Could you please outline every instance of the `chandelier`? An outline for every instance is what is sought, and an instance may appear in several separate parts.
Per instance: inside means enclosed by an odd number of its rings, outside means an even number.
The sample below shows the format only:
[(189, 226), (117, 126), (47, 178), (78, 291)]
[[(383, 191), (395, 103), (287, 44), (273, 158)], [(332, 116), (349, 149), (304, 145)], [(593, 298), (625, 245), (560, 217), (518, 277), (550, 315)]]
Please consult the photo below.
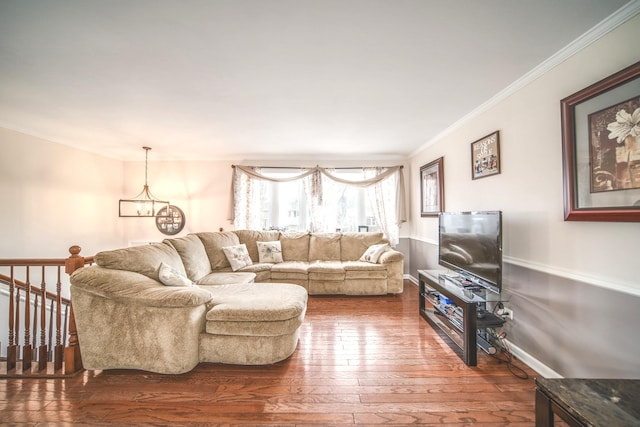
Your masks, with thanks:
[(119, 217), (148, 217), (167, 216), (169, 212), (169, 202), (159, 200), (153, 196), (149, 189), (147, 181), (148, 165), (148, 153), (151, 147), (142, 147), (145, 151), (145, 183), (142, 191), (132, 199), (119, 199)]

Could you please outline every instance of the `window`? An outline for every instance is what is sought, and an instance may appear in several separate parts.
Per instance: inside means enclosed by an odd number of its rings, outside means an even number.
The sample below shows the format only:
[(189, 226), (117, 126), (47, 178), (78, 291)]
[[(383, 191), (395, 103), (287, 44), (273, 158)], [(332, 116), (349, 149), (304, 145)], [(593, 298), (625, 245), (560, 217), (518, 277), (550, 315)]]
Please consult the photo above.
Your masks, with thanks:
[[(306, 231), (308, 223), (307, 219), (308, 217), (307, 199), (304, 187), (304, 180), (296, 180), (285, 182), (256, 181), (260, 194), (260, 216), (259, 221), (262, 229), (274, 229), (294, 231)], [(262, 175), (273, 178), (292, 178), (300, 174), (300, 171), (285, 171), (273, 169), (263, 169)]]
[[(310, 206), (305, 189), (305, 179), (283, 182), (258, 181), (260, 196), (260, 223), (262, 229), (275, 229), (293, 231), (308, 231), (312, 228), (317, 231), (325, 232), (338, 231), (358, 231), (358, 227), (364, 225), (368, 226), (369, 231), (379, 231), (370, 197), (367, 197), (367, 189), (337, 182), (323, 176), (322, 181), (323, 192), (322, 203), (314, 207)], [(364, 179), (365, 175), (362, 169), (335, 170), (335, 176), (354, 182)], [(261, 171), (263, 175), (272, 178), (289, 179), (299, 175), (300, 171), (285, 171), (266, 168)], [(315, 210), (313, 225), (307, 220), (311, 215), (312, 210)]]
[(234, 210), (232, 216), (236, 229), (274, 229), (292, 231), (333, 232), (356, 232), (362, 229), (370, 231), (382, 231), (392, 244), (398, 243), (398, 223), (404, 220), (404, 205), (402, 185), (402, 168), (398, 166), (391, 168), (356, 168), (331, 170), (318, 167), (309, 169), (269, 168), (257, 168), (234, 165), (233, 191), (232, 196)]

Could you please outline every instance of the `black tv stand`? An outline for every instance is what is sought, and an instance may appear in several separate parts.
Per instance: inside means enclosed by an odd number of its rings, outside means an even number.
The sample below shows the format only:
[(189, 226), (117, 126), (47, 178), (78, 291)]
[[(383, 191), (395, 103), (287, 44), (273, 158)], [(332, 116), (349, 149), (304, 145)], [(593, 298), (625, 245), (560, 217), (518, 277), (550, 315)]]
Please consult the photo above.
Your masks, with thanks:
[[(449, 344), (468, 366), (477, 366), (477, 346), (492, 355), (496, 351), (487, 338), (485, 328), (499, 327), (503, 325), (504, 320), (490, 312), (486, 311), (486, 290), (482, 287), (473, 283), (467, 285), (457, 278), (452, 278), (443, 272), (432, 270), (419, 270), (419, 313), (439, 333), (447, 340)], [(444, 306), (440, 303), (442, 296), (452, 302)], [(483, 316), (478, 317), (479, 312), (483, 312)]]

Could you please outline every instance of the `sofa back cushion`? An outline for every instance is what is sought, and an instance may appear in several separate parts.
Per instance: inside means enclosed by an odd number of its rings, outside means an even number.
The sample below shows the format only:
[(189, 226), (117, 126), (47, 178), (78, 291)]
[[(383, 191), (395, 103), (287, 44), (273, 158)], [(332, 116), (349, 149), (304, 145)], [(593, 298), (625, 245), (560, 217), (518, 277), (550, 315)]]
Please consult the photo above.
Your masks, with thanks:
[(383, 233), (344, 232), (340, 240), (341, 250), (341, 261), (355, 261), (359, 259), (369, 247), (376, 244), (383, 243)]
[(341, 233), (313, 233), (310, 238), (309, 251), (309, 261), (341, 261)]
[(223, 268), (230, 267), (230, 264), (222, 249), (223, 247), (236, 246), (240, 244), (238, 236), (232, 230), (227, 232), (206, 232), (196, 233), (203, 243), (205, 250), (209, 259), (212, 271), (218, 270)]
[(256, 241), (261, 241), (262, 242), (275, 241), (279, 239), (280, 232), (276, 230), (261, 231), (257, 230), (236, 230), (235, 232), (239, 239), (240, 244), (245, 244), (247, 248), (250, 257), (254, 264), (259, 262), (259, 255)]
[(280, 235), (281, 249), (284, 262), (291, 261), (309, 262), (309, 247), (310, 237), (309, 233), (297, 232), (282, 232)]
[(164, 242), (174, 247), (180, 256), (182, 260), (187, 276), (191, 280), (196, 281), (211, 273), (211, 265), (203, 243), (197, 235), (193, 234), (187, 234), (189, 235), (177, 238), (165, 239)]
[(182, 261), (177, 251), (170, 245), (163, 243), (156, 243), (152, 244), (99, 252), (95, 255), (94, 260), (98, 266), (110, 269), (130, 271), (142, 274), (159, 282), (158, 268), (162, 262), (172, 267), (182, 274), (186, 274)]

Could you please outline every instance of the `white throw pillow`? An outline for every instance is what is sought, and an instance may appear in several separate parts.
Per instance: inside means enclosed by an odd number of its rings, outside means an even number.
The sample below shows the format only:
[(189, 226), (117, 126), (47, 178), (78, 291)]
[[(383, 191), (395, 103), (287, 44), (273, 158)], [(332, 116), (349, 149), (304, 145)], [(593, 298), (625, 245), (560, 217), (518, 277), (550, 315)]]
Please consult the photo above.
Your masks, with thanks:
[(259, 259), (259, 263), (279, 263), (283, 262), (282, 250), (281, 246), (281, 242), (279, 241), (274, 241), (262, 242), (258, 241), (257, 244)]
[(245, 244), (241, 244), (239, 245), (224, 247), (222, 249), (226, 257), (230, 264), (233, 271), (236, 271), (242, 268), (253, 264), (248, 252), (247, 248)]
[(361, 257), (359, 261), (363, 261), (373, 263), (377, 263), (380, 256), (385, 252), (390, 249), (388, 242), (383, 244), (378, 244), (370, 246)]
[(188, 277), (184, 276), (181, 272), (167, 264), (163, 262), (160, 263), (158, 274), (159, 278), (162, 284), (169, 286), (173, 286), (190, 287), (195, 285)]

